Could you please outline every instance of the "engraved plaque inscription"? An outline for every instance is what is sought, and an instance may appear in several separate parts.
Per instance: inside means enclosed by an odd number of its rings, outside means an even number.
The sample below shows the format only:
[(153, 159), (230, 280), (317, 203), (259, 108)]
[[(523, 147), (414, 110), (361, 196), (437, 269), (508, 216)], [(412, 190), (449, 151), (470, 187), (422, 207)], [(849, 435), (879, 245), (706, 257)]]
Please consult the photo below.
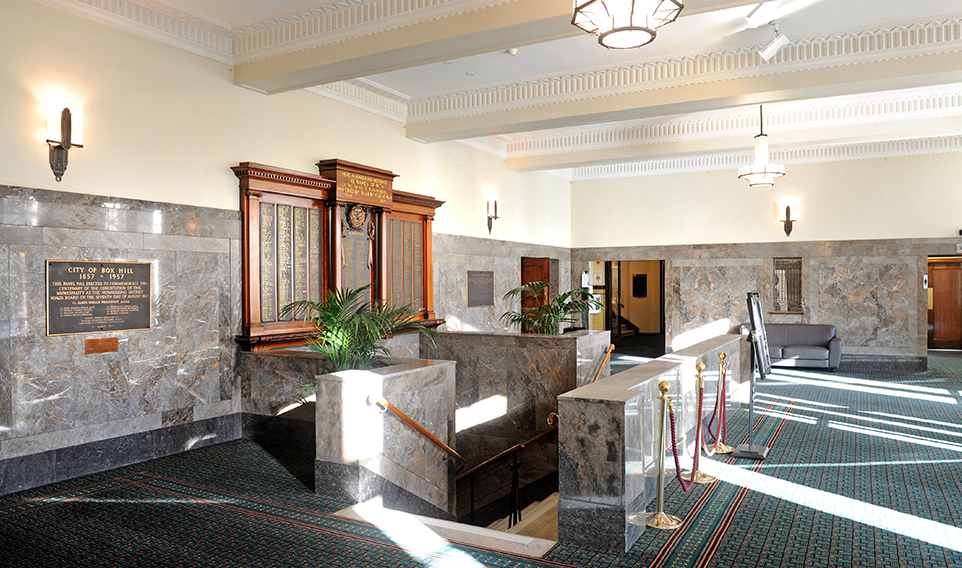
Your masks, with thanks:
[[(278, 307), (282, 309), (292, 301), (293, 274), (293, 250), (292, 207), (288, 205), (277, 205), (277, 299)], [(278, 319), (282, 321), (291, 321), (291, 314), (289, 313)]]
[(467, 271), (467, 307), (494, 306), (494, 271)]
[(308, 242), (307, 209), (302, 207), (294, 207), (293, 255), (293, 273), (294, 301), (303, 301), (308, 299), (308, 265), (309, 261)]
[(260, 274), (261, 322), (276, 322), (276, 291), (275, 287), (276, 257), (275, 210), (275, 205), (270, 203), (261, 203), (260, 208)]
[(129, 330), (149, 330), (151, 326), (151, 264), (147, 262), (121, 262), (67, 261), (47, 260), (47, 336)]

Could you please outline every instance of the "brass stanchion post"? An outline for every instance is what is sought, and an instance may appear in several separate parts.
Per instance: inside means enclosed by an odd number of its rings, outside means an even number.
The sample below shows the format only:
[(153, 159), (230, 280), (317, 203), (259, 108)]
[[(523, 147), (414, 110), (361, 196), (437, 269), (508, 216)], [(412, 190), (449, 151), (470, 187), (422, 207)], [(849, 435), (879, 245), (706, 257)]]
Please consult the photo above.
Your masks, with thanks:
[(723, 429), (727, 431), (727, 427), (725, 423), (727, 419), (727, 413), (725, 409), (727, 405), (725, 398), (727, 373), (726, 352), (723, 351), (719, 353), (719, 366), (718, 383), (716, 387), (716, 414), (719, 418), (718, 431), (716, 439), (716, 445), (715, 454), (729, 454), (733, 452), (734, 448), (723, 443)]
[[(704, 384), (704, 380), (703, 373), (706, 367), (705, 363), (699, 362), (696, 363), (699, 412), (697, 414), (698, 421), (702, 419), (701, 406), (703, 402)], [(681, 475), (687, 481), (693, 481), (700, 484), (706, 484), (718, 481), (715, 477), (695, 469), (694, 471)], [(696, 429), (695, 449), (697, 454), (701, 453), (703, 444), (701, 428), (700, 430), (700, 423)]]
[(668, 420), (667, 408), (672, 398), (666, 395), (671, 385), (666, 381), (661, 381), (658, 386), (661, 392), (660, 429), (657, 460), (656, 459), (657, 475), (656, 511), (646, 514), (642, 520), (640, 513), (629, 516), (628, 521), (640, 525), (643, 521), (646, 526), (659, 529), (672, 529), (680, 527), (683, 520), (664, 512), (665, 490), (665, 454), (667, 450)]

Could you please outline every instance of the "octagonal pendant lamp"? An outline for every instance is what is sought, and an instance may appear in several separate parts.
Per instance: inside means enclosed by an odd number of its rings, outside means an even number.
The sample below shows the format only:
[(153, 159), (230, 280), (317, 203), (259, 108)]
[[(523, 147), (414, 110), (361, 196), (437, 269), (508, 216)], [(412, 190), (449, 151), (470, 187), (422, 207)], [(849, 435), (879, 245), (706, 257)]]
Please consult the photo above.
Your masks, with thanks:
[(657, 29), (676, 20), (684, 6), (682, 0), (574, 0), (572, 24), (589, 33), (597, 34), (599, 43), (609, 49), (626, 49), (640, 47), (649, 43), (655, 38)]
[(775, 180), (785, 175), (786, 171), (784, 165), (772, 164), (769, 160), (770, 156), (768, 139), (763, 130), (763, 121), (762, 108), (760, 105), (760, 134), (754, 137), (754, 163), (739, 169), (739, 178), (748, 181), (750, 187), (769, 187), (774, 185)]

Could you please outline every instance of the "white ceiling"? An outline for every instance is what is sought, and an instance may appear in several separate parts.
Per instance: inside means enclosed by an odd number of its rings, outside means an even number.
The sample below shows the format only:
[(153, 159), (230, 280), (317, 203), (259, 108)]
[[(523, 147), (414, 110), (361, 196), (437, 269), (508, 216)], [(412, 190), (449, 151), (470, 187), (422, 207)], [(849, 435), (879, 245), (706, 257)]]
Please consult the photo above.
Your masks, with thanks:
[(403, 10), (395, 0), (333, 0), (325, 3), (289, 0), (41, 0), (233, 65), (235, 84), (270, 94), (302, 87), (405, 123), (408, 137), (423, 141), (460, 140), (503, 156), (509, 169), (560, 171), (575, 178), (680, 171), (694, 163), (726, 165), (744, 159), (758, 126), (758, 104), (763, 103), (775, 157), (790, 163), (842, 155), (864, 157), (928, 151), (962, 151), (962, 2), (953, 0), (782, 0), (773, 15), (792, 44), (767, 63), (756, 52), (774, 36), (770, 25), (752, 29), (745, 18), (758, 0), (688, 0), (679, 20), (660, 29), (653, 43), (634, 50), (606, 50), (595, 39), (570, 25), (570, 0), (406, 0)]

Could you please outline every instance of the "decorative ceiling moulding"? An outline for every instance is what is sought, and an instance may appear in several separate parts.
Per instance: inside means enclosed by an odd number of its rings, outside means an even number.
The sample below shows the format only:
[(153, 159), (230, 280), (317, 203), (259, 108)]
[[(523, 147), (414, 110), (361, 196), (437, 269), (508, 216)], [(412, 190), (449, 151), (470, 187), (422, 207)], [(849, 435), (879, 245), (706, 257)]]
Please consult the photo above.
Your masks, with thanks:
[(515, 1), (518, 0), (371, 0), (363, 2), (338, 2), (269, 19), (234, 29), (231, 34), (234, 39), (234, 63), (240, 65), (377, 33)]
[(406, 123), (409, 104), (409, 100), (407, 96), (362, 78), (337, 82), (305, 89), (306, 91), (361, 109), (402, 124)]
[(45, 4), (132, 33), (230, 65), (233, 61), (233, 40), (225, 34), (229, 31), (205, 20), (156, 2), (139, 3), (126, 0), (41, 0)]
[[(680, 120), (624, 127), (588, 129), (580, 132), (515, 138), (507, 143), (507, 155), (513, 158), (520, 158), (672, 142), (722, 138), (751, 134), (758, 130), (758, 115), (745, 108), (736, 108), (709, 118), (692, 120)], [(915, 96), (892, 97), (890, 93), (882, 93), (863, 97), (859, 100), (850, 102), (814, 101), (800, 108), (785, 109), (766, 112), (766, 128), (772, 132), (787, 132), (832, 127), (962, 115), (962, 92), (954, 91)]]
[(943, 21), (900, 25), (883, 29), (845, 33), (818, 38), (796, 40), (766, 64), (758, 54), (758, 46), (737, 48), (589, 70), (577, 73), (561, 73), (519, 82), (506, 83), (475, 89), (430, 95), (412, 100), (411, 121), (415, 123), (551, 104), (557, 102), (590, 99), (619, 94), (707, 83), (713, 81), (774, 75), (796, 70), (825, 68), (860, 62), (879, 61), (962, 50), (962, 19), (949, 19)]
[[(821, 145), (771, 151), (771, 159), (786, 164), (802, 164), (913, 156), (962, 152), (962, 136), (939, 137), (851, 144)], [(649, 160), (626, 163), (572, 168), (571, 180), (576, 181), (714, 171), (736, 168), (753, 159), (753, 152), (738, 152), (727, 154), (720, 154)]]
[(459, 143), (496, 156), (502, 159), (506, 159), (507, 155), (507, 143), (499, 137), (483, 137), (479, 138), (474, 138), (458, 140)]

